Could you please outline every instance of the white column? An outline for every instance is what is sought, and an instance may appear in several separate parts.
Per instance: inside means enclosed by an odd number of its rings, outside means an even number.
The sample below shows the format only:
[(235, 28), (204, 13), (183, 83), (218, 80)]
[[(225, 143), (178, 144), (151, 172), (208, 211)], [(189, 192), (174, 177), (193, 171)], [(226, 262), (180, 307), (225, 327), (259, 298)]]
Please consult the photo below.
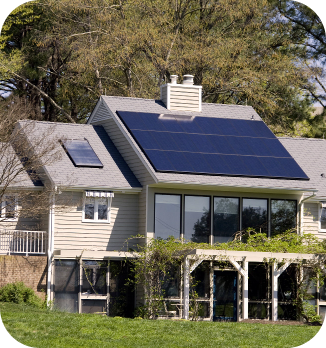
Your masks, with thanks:
[(277, 265), (274, 263), (273, 262), (272, 269), (272, 319), (273, 321), (277, 321), (278, 319), (278, 284)]
[(278, 318), (278, 278), (286, 269), (290, 264), (289, 261), (282, 266), (278, 269), (277, 268), (277, 263), (273, 263), (272, 268), (272, 320), (277, 322)]
[(244, 261), (243, 264), (243, 269), (245, 272), (245, 274), (243, 276), (243, 307), (242, 309), (243, 319), (248, 319), (248, 262)]
[(184, 280), (183, 278), (184, 283), (184, 287), (183, 308), (184, 306), (183, 317), (185, 319), (189, 319), (189, 281), (190, 269), (189, 260), (186, 255), (184, 263)]

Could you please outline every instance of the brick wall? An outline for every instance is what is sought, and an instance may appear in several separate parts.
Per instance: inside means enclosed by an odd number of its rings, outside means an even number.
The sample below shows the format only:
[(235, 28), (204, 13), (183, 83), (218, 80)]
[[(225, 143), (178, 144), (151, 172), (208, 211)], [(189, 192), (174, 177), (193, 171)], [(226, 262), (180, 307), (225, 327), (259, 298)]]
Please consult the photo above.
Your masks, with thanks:
[(47, 256), (32, 256), (10, 255), (0, 255), (0, 287), (1, 287), (9, 283), (18, 282), (22, 281), (27, 286), (33, 289), (37, 295), (44, 299), (46, 292), (47, 270)]

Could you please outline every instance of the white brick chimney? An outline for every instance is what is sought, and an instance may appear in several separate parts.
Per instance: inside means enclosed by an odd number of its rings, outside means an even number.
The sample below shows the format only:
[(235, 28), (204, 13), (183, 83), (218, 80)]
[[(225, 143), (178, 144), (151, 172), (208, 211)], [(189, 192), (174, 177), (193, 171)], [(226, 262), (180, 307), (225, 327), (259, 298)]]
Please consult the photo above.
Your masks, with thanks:
[(171, 82), (161, 86), (160, 91), (160, 97), (163, 102), (168, 110), (189, 111), (195, 111), (200, 112), (202, 107), (202, 86), (193, 85), (193, 75), (183, 75), (183, 84), (177, 84), (178, 75), (171, 75)]

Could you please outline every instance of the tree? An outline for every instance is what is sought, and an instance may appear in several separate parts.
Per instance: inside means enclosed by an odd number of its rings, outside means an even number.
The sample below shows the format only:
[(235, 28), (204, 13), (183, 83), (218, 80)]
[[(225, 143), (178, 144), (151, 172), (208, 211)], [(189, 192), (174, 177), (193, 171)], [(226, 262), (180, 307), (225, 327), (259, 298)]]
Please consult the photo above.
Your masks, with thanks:
[[(252, 105), (267, 123), (278, 134), (308, 134), (315, 127), (311, 121), (312, 105), (311, 95), (317, 91), (311, 77), (311, 67), (304, 62), (302, 46), (309, 43), (308, 36), (296, 35), (291, 22), (282, 15), (276, 1), (233, 1), (183, 0), (179, 2), (168, 0), (134, 0), (77, 0), (73, 2), (66, 0), (40, 0), (31, 4), (26, 4), (9, 17), (3, 29), (1, 48), (2, 61), (0, 68), (3, 82), (1, 90), (9, 90), (23, 98), (35, 101), (42, 117), (47, 120), (56, 120), (84, 122), (101, 94), (151, 98), (159, 98), (159, 85), (169, 81), (170, 74), (195, 74), (195, 83), (203, 85), (203, 100), (207, 102)], [(304, 125), (300, 129), (295, 125), (298, 121)], [(322, 50), (316, 50), (316, 57), (320, 57)], [(321, 136), (314, 130), (311, 135)], [(322, 125), (323, 121), (320, 117), (318, 121)]]
[[(43, 174), (43, 166), (52, 163), (57, 160), (60, 156), (58, 149), (58, 142), (51, 139), (52, 128), (47, 133), (37, 134), (34, 132), (35, 126), (35, 121), (31, 120), (30, 121), (18, 122), (19, 118), (28, 118), (33, 115), (31, 106), (22, 104), (17, 98), (11, 98), (0, 103), (0, 193), (1, 210), (0, 222), (6, 222), (13, 218), (19, 219), (26, 217), (36, 219), (41, 213), (47, 213), (51, 203), (50, 196), (54, 192), (54, 188), (48, 184)], [(26, 134), (33, 134), (33, 144), (27, 139)]]

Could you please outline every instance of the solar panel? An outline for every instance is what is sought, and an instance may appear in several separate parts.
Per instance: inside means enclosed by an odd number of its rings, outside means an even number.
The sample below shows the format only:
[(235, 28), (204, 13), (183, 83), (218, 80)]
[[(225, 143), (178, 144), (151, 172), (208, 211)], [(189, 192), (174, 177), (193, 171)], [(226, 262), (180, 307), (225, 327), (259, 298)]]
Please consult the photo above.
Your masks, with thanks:
[(137, 112), (117, 111), (118, 115), (157, 172), (169, 172), (199, 174), (276, 178), (310, 180), (307, 176), (263, 121), (232, 119), (183, 115), (144, 113)]
[(76, 167), (89, 167), (102, 168), (103, 165), (94, 151), (86, 139), (81, 140), (65, 140), (61, 142), (68, 155)]

